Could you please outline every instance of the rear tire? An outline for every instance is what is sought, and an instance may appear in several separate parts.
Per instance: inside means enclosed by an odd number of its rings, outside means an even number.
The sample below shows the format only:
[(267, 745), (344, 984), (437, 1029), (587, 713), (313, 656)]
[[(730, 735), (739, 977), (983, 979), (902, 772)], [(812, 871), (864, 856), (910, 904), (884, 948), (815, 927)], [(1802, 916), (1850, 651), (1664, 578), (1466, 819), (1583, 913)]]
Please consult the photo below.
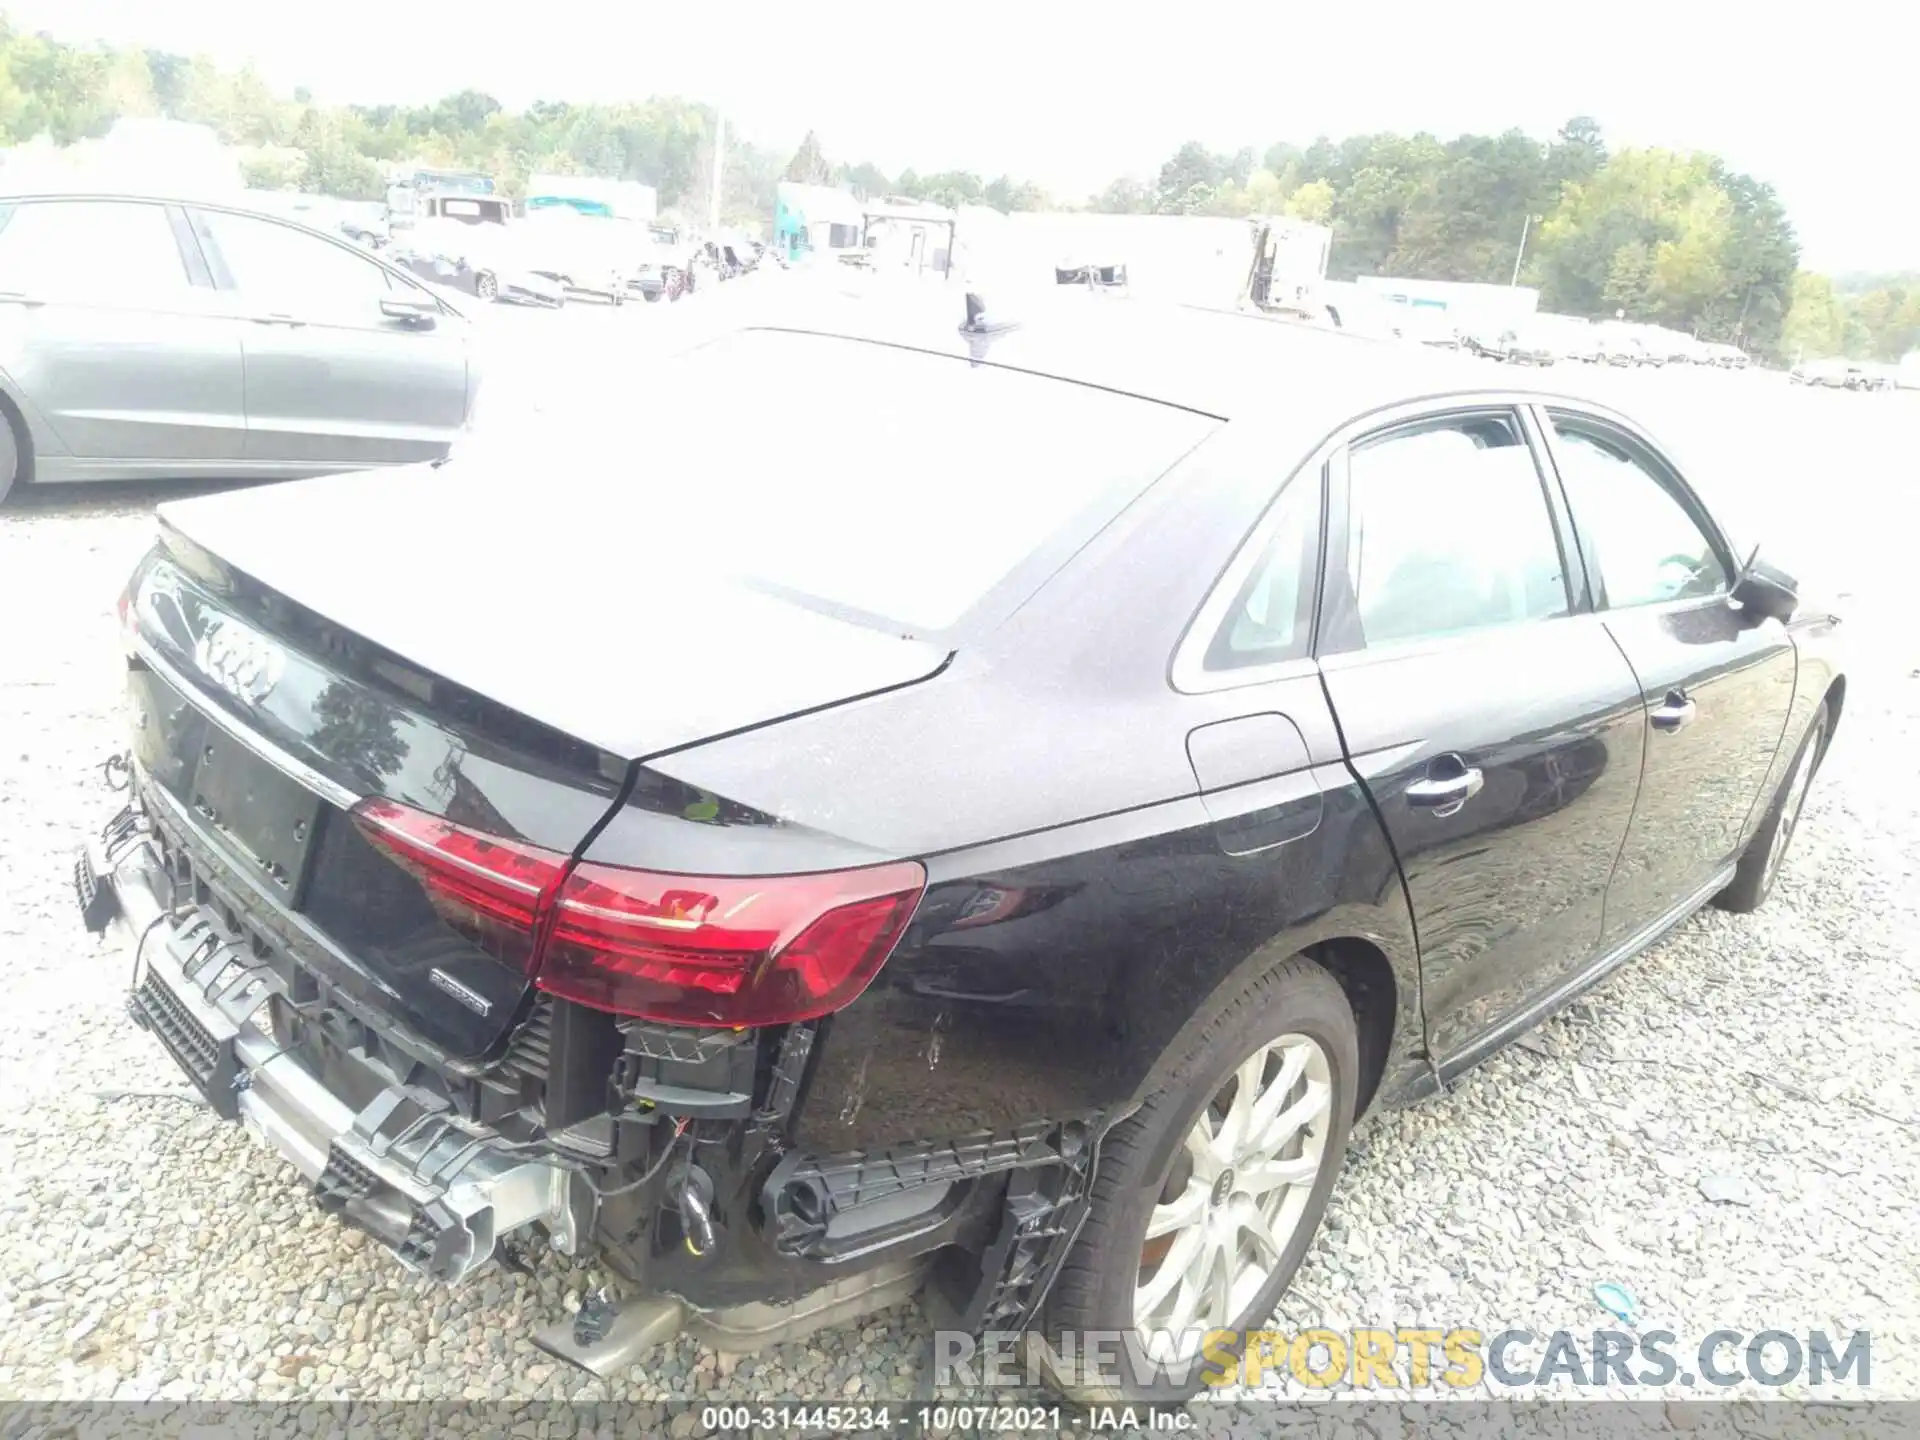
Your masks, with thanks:
[(1743, 853), (1732, 881), (1711, 900), (1716, 907), (1734, 913), (1750, 913), (1764, 903), (1776, 882), (1804, 806), (1806, 794), (1821, 761), (1830, 728), (1830, 708), (1823, 700), (1763, 821)]
[(476, 277), (476, 294), (479, 299), (489, 302), (497, 300), (499, 291), (497, 277), (491, 272), (482, 271)]
[[(1225, 1255), (1228, 1292), (1243, 1292), (1240, 1304), (1203, 1283), (1212, 1296), (1181, 1328), (1261, 1328), (1310, 1248), (1343, 1159), (1359, 1084), (1356, 1024), (1344, 992), (1333, 976), (1305, 956), (1297, 955), (1216, 991), (1175, 1037), (1154, 1067), (1153, 1089), (1140, 1107), (1103, 1138), (1087, 1218), (1046, 1304), (1041, 1330), (1059, 1352), (1063, 1331), (1134, 1331), (1138, 1301), (1155, 1324), (1168, 1301), (1154, 1297), (1166, 1265), (1190, 1274), (1213, 1226), (1226, 1225), (1233, 1237)], [(1217, 1118), (1216, 1144), (1227, 1141), (1245, 1067), (1252, 1065), (1268, 1078), (1255, 1091), (1277, 1107), (1278, 1117), (1313, 1108), (1314, 1086), (1325, 1086), (1326, 1103), (1271, 1155), (1218, 1169), (1210, 1186), (1199, 1162)], [(1198, 1392), (1217, 1347), (1184, 1376), (1052, 1377), (1071, 1399), (1177, 1402)], [(1232, 1225), (1248, 1203), (1278, 1206), (1264, 1224), (1272, 1245), (1261, 1247)], [(1307, 1167), (1305, 1176), (1250, 1198), (1245, 1187), (1263, 1183), (1253, 1165)], [(1300, 1078), (1281, 1091), (1285, 1070), (1302, 1054)], [(1250, 1119), (1252, 1131), (1281, 1127), (1281, 1119)], [(1153, 1241), (1146, 1238), (1149, 1221), (1169, 1227)], [(1173, 1223), (1192, 1206), (1193, 1223)]]

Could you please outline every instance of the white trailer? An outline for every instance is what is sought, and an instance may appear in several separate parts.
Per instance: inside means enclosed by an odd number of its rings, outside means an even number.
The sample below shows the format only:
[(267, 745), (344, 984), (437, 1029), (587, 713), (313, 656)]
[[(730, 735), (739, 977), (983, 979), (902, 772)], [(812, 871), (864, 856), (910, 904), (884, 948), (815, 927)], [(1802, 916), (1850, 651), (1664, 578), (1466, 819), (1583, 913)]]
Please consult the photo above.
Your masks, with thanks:
[(534, 174), (529, 179), (524, 204), (529, 214), (541, 209), (570, 208), (589, 215), (644, 223), (654, 220), (659, 213), (656, 188), (640, 182), (579, 175)]
[(982, 213), (970, 207), (960, 213), (957, 239), (962, 273), (996, 291), (1078, 279), (1103, 286), (1121, 286), (1139, 296), (1218, 308), (1306, 309), (1308, 296), (1324, 281), (1331, 236), (1328, 228), (1288, 219), (1044, 212)]

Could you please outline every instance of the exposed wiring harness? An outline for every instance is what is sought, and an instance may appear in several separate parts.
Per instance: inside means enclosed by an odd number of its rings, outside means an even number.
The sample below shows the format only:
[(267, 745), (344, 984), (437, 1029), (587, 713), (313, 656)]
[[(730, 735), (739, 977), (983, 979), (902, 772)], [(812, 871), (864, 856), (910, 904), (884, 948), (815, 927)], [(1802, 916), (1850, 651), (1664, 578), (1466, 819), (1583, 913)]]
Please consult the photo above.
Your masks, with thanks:
[(586, 1229), (586, 1237), (591, 1237), (597, 1224), (601, 1205), (605, 1200), (618, 1197), (643, 1187), (655, 1179), (667, 1166), (683, 1134), (687, 1132), (691, 1121), (683, 1117), (676, 1123), (673, 1134), (660, 1155), (639, 1178), (606, 1191), (596, 1185), (583, 1166), (579, 1173), (595, 1198)]

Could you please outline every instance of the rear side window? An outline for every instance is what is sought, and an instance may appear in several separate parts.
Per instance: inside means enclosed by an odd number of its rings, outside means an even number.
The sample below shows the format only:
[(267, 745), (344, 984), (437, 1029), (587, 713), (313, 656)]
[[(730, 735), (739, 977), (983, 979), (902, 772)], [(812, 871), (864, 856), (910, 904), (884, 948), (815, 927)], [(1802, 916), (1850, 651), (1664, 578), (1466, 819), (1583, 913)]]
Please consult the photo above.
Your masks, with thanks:
[(1207, 652), (1206, 669), (1227, 670), (1297, 658), (1308, 651), (1321, 512), (1321, 471), (1316, 469), (1293, 476), (1275, 503), (1273, 534), (1259, 562), (1229, 612), (1227, 621)]
[(1556, 460), (1585, 563), (1599, 584), (1601, 604), (1614, 609), (1722, 594), (1729, 586), (1728, 571), (1709, 537), (1656, 472), (1656, 466), (1621, 437), (1573, 417), (1555, 414)]
[(139, 202), (73, 199), (18, 203), (0, 235), (0, 270), (8, 289), (29, 293), (43, 290), (61, 297), (126, 301), (178, 299), (188, 291), (191, 282), (163, 205)]
[(1399, 431), (1355, 445), (1348, 464), (1347, 538), (1341, 604), (1347, 623), (1335, 629), (1335, 650), (1444, 637), (1569, 614), (1569, 599), (1559, 547), (1535, 462), (1511, 415), (1473, 415)]

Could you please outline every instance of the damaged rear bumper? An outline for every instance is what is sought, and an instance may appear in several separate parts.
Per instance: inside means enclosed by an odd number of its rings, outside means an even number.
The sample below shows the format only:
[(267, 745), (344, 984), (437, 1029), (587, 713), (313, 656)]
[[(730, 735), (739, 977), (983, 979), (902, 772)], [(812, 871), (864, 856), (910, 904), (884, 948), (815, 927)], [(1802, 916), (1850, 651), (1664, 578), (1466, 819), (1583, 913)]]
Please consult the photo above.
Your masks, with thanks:
[[(538, 1226), (560, 1253), (601, 1255), (630, 1297), (596, 1325), (563, 1322), (535, 1338), (544, 1349), (600, 1373), (615, 1373), (635, 1352), (685, 1328), (726, 1349), (757, 1349), (901, 1300), (925, 1285), (923, 1304), (945, 1329), (1018, 1328), (1037, 1310), (1084, 1216), (1097, 1146), (1089, 1120), (1036, 1121), (1007, 1130), (830, 1153), (793, 1149), (783, 1137), (817, 1032), (801, 1026), (780, 1037), (766, 1077), (742, 1065), (755, 1051), (636, 1022), (619, 1033), (625, 1048), (606, 1057), (609, 1111), (543, 1136), (552, 1076), (565, 1070), (567, 1026), (540, 1030), (535, 1131), (491, 1129), (496, 1114), (523, 1119), (534, 1111), (489, 1109), (485, 1096), (434, 1088), (428, 1080), (459, 1078), (401, 1050), (373, 1021), (333, 1026), (349, 999), (257, 921), (241, 893), (247, 885), (134, 766), (130, 801), (74, 865), (82, 921), (95, 933), (120, 925), (134, 970), (128, 1005), (222, 1118), (242, 1123), (302, 1173), (321, 1207), (372, 1235), (411, 1270), (447, 1284), (462, 1281), (496, 1255), (506, 1237)], [(620, 1150), (620, 1126), (700, 1129), (672, 1167), (673, 1146)], [(684, 1243), (686, 1193), (699, 1195), (716, 1228), (707, 1245)], [(507, 1056), (485, 1075), (521, 1064), (518, 1034)]]
[(561, 1165), (525, 1158), (493, 1132), (442, 1115), (392, 1131), (390, 1120), (405, 1097), (391, 1086), (356, 1112), (262, 1028), (277, 976), (224, 931), (211, 910), (193, 904), (174, 908), (174, 887), (149, 837), (132, 827), (108, 830), (108, 842), (91, 844), (75, 863), (76, 897), (90, 929), (104, 929), (116, 913), (127, 928), (136, 966), (128, 1013), (155, 1036), (220, 1117), (240, 1122), (314, 1184), (317, 1203), (361, 1227), (387, 1247), (409, 1269), (452, 1284), (486, 1263), (506, 1236), (538, 1223), (563, 1254), (575, 1251), (584, 1204), (576, 1211), (574, 1173)]

